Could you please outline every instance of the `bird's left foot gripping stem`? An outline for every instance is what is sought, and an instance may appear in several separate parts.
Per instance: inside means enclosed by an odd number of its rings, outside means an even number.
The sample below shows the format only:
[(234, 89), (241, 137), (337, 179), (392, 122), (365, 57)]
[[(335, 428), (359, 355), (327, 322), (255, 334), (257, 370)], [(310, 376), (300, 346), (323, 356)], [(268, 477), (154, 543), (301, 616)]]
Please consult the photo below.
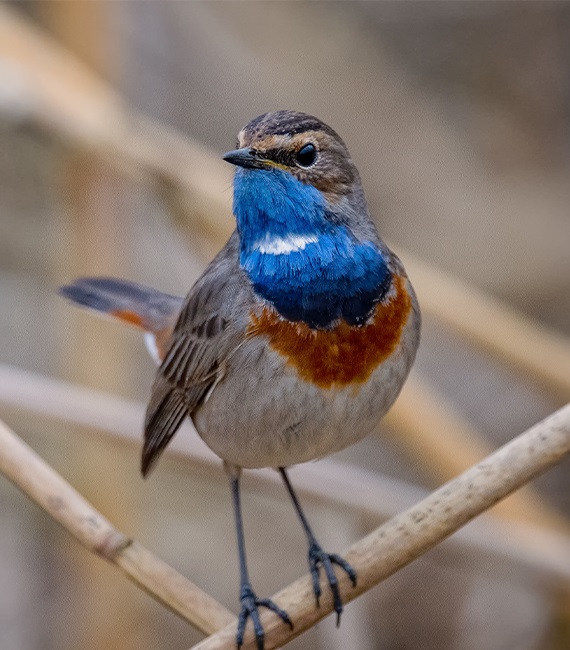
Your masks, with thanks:
[(293, 625), (286, 611), (280, 608), (271, 599), (259, 599), (253, 590), (250, 582), (247, 568), (243, 527), (240, 498), (239, 473), (235, 468), (225, 467), (229, 474), (232, 492), (236, 525), (240, 568), (240, 600), (241, 608), (238, 620), (236, 639), (237, 647), (242, 647), (247, 620), (251, 618), (253, 625), (258, 650), (264, 650), (264, 632), (259, 615), (258, 607), (264, 607), (274, 612), (293, 630)]
[(326, 553), (316, 539), (312, 530), (301, 507), (300, 503), (287, 474), (285, 468), (278, 468), (281, 474), (294, 506), (307, 536), (309, 547), (308, 554), (309, 566), (316, 600), (318, 608), (321, 594), (319, 569), (322, 566), (333, 595), (334, 608), (337, 615), (336, 623), (338, 628), (343, 609), (343, 605), (339, 589), (337, 577), (333, 568), (334, 563), (339, 566), (348, 574), (354, 588), (357, 583), (357, 574), (350, 564), (339, 555)]

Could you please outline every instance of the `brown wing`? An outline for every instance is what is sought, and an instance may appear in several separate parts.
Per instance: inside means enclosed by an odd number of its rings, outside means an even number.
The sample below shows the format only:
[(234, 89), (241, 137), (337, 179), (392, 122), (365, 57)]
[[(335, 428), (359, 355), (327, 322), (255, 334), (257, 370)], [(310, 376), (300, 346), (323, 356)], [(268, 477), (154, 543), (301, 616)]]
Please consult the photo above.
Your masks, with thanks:
[(169, 349), (157, 373), (146, 415), (144, 444), (142, 458), (142, 474), (146, 475), (187, 416), (198, 408), (222, 372), (224, 362), (241, 341), (245, 332), (245, 324), (241, 323), (236, 307), (246, 302), (250, 284), (238, 265), (238, 241), (235, 233), (194, 286), (185, 300), (173, 334)]

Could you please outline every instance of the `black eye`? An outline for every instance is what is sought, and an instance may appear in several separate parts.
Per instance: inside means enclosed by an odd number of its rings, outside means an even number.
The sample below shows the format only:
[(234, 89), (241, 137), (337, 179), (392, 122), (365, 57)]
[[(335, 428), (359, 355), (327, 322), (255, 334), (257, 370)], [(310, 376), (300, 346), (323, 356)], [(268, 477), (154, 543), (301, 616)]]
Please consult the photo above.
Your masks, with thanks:
[(296, 158), (297, 163), (302, 167), (309, 167), (314, 164), (317, 156), (317, 150), (315, 146), (311, 142), (301, 148), (297, 153)]

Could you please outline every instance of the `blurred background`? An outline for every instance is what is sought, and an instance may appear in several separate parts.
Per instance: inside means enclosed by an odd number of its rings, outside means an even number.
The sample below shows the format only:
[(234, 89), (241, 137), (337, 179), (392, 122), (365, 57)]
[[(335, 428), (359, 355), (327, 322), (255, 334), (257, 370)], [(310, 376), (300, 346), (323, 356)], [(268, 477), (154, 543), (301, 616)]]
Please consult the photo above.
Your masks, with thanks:
[[(230, 498), (222, 469), (168, 452), (148, 482), (139, 477), (139, 430), (134, 426), (127, 445), (96, 420), (73, 425), (74, 402), (58, 410), (40, 388), (18, 402), (18, 380), (32, 388), (40, 376), (85, 386), (138, 403), (148, 399), (154, 368), (137, 333), (77, 311), (56, 295), (56, 287), (80, 275), (121, 276), (184, 295), (231, 229), (231, 169), (219, 160), (246, 121), (265, 111), (286, 108), (312, 113), (334, 127), (346, 142), (361, 173), (372, 212), (382, 233), (403, 257), (424, 309), (424, 335), (413, 377), (381, 433), (333, 458), (367, 479), (354, 484), (355, 498), (365, 502), (367, 480), (378, 481), (394, 498), (359, 511), (304, 490), (307, 511), (326, 548), (341, 551), (398, 508), (568, 402), (570, 379), (563, 381), (570, 358), (570, 4), (541, 2), (99, 2), (1, 2), (0, 16), (0, 416), (127, 535), (134, 537), (235, 612), (238, 595), (238, 572)], [(482, 527), (468, 526), (460, 542), (446, 542), (347, 607), (341, 629), (329, 618), (290, 644), (291, 648), (561, 649), (570, 647), (569, 572), (544, 539), (570, 540), (570, 467), (567, 461), (533, 484), (532, 493)], [(189, 648), (203, 636), (125, 580), (114, 568), (91, 555), (2, 477), (0, 483), (0, 644), (3, 650)], [(252, 578), (260, 595), (269, 595), (306, 572), (305, 541), (283, 489), (259, 484), (251, 472), (244, 479), (245, 527)], [(516, 354), (540, 356), (534, 367), (500, 348), (517, 340)], [(316, 491), (327, 492), (326, 480), (319, 479)], [(495, 329), (506, 312), (506, 330)]]

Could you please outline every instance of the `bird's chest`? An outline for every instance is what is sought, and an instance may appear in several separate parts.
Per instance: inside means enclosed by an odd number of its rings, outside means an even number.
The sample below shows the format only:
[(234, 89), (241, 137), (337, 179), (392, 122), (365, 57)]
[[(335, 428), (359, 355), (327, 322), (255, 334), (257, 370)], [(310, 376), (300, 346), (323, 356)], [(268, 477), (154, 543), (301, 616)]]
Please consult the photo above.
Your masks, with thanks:
[(396, 276), (390, 291), (377, 305), (371, 318), (363, 326), (350, 326), (344, 322), (333, 328), (314, 330), (305, 324), (288, 321), (261, 301), (251, 312), (245, 340), (231, 357), (225, 375), (209, 398), (193, 416), (198, 431), (208, 445), (221, 457), (241, 467), (287, 466), (323, 456), (352, 444), (368, 434), (395, 399), (410, 368), (417, 345), (417, 317), (405, 278)]
[(402, 334), (412, 308), (411, 297), (406, 288), (406, 279), (400, 276), (394, 276), (391, 288), (380, 302), (376, 304), (367, 322), (361, 325), (352, 325), (343, 320), (331, 328), (315, 329), (303, 322), (294, 322), (282, 317), (275, 309), (266, 305), (251, 312), (247, 336), (252, 337), (265, 337), (268, 345), (283, 361), (288, 370), (294, 372), (299, 379), (324, 389), (343, 388), (349, 386), (357, 387), (365, 383), (376, 369), (396, 351), (401, 342)]

